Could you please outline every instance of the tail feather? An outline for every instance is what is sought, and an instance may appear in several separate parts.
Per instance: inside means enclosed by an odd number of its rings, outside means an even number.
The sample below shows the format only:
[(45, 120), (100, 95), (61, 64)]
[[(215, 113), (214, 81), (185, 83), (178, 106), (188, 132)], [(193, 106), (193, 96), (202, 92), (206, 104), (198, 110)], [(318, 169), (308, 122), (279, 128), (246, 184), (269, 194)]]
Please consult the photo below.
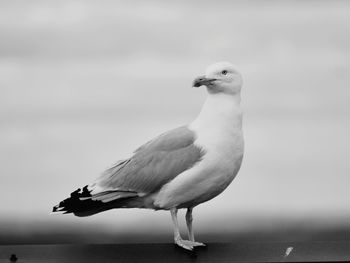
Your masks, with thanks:
[(70, 197), (62, 201), (57, 205), (53, 207), (52, 214), (65, 214), (72, 213), (77, 216), (88, 216), (104, 211), (114, 208), (126, 207), (128, 203), (133, 201), (133, 199), (138, 198), (138, 194), (134, 192), (116, 191), (108, 191), (100, 193), (96, 195), (91, 195), (91, 191), (86, 186), (81, 189), (80, 188), (75, 191), (71, 193)]

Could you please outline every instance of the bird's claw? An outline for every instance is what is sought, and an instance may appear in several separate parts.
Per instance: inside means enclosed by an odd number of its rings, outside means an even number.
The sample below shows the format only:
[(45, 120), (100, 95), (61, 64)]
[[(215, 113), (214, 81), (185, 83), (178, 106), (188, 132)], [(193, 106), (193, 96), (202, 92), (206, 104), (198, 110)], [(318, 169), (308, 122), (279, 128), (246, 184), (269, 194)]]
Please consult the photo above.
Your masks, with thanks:
[(175, 244), (187, 250), (188, 250), (192, 251), (194, 247), (201, 246), (207, 246), (203, 243), (187, 240), (179, 239), (177, 240), (175, 240)]

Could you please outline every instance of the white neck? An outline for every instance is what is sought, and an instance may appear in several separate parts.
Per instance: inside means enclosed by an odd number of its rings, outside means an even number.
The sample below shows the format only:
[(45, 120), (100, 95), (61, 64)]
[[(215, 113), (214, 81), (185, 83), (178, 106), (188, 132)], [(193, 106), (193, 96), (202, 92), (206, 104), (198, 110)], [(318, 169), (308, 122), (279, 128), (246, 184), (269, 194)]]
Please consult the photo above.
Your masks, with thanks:
[(222, 126), (227, 126), (227, 128), (231, 128), (241, 129), (242, 125), (242, 113), (240, 105), (241, 98), (240, 93), (234, 95), (230, 95), (222, 93), (218, 93), (214, 94), (208, 94), (207, 98), (197, 118), (191, 123), (190, 128), (197, 130), (206, 129), (210, 129), (216, 126), (222, 128)]

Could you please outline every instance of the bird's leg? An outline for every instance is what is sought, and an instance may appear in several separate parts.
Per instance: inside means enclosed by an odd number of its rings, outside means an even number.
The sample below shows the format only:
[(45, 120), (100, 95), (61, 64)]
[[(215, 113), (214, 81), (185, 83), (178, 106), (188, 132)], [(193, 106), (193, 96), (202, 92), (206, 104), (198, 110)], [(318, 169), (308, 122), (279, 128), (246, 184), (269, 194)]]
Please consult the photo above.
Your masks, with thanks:
[(174, 229), (174, 240), (177, 245), (179, 243), (176, 243), (180, 240), (182, 240), (180, 233), (179, 228), (177, 217), (177, 212), (179, 211), (175, 208), (174, 208), (170, 210), (172, 218)]
[(186, 214), (186, 221), (188, 233), (188, 237), (190, 241), (194, 241), (194, 235), (192, 225), (193, 218), (192, 213), (192, 208), (188, 208)]
[(195, 242), (193, 229), (192, 225), (193, 219), (192, 213), (193, 209), (192, 207), (190, 208), (188, 208), (186, 214), (186, 221), (188, 232), (188, 237), (191, 242), (193, 242), (193, 246), (205, 246), (205, 244), (199, 242)]
[(196, 242), (189, 240), (183, 240), (181, 237), (179, 229), (179, 226), (177, 218), (177, 211), (179, 211), (175, 208), (174, 208), (170, 210), (174, 227), (174, 240), (175, 244), (183, 248), (188, 250), (192, 250), (195, 246), (203, 246), (204, 244)]

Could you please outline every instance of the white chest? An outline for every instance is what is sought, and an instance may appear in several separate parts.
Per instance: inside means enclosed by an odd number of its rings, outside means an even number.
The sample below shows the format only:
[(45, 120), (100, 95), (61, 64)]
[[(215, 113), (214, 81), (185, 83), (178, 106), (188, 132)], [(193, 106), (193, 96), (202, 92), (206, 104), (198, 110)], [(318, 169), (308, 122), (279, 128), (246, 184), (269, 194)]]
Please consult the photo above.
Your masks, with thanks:
[(223, 123), (219, 126), (206, 127), (206, 129), (193, 130), (196, 132), (197, 138), (195, 142), (196, 145), (201, 148), (205, 151), (205, 155), (203, 161), (203, 165), (208, 166), (214, 168), (218, 171), (217, 174), (221, 171), (230, 175), (235, 176), (235, 171), (239, 169), (242, 160), (244, 149), (244, 144), (243, 133), (240, 127), (236, 127), (233, 123), (227, 122), (229, 123)]
[(189, 127), (191, 129), (195, 132), (197, 138), (195, 142), (196, 145), (204, 149), (206, 153), (206, 159), (214, 165), (215, 163), (219, 166), (225, 165), (226, 166), (234, 165), (237, 161), (242, 159), (244, 148), (244, 144), (242, 128), (242, 111), (240, 107), (239, 102), (229, 97), (221, 97), (215, 98), (208, 98), (199, 116)]

